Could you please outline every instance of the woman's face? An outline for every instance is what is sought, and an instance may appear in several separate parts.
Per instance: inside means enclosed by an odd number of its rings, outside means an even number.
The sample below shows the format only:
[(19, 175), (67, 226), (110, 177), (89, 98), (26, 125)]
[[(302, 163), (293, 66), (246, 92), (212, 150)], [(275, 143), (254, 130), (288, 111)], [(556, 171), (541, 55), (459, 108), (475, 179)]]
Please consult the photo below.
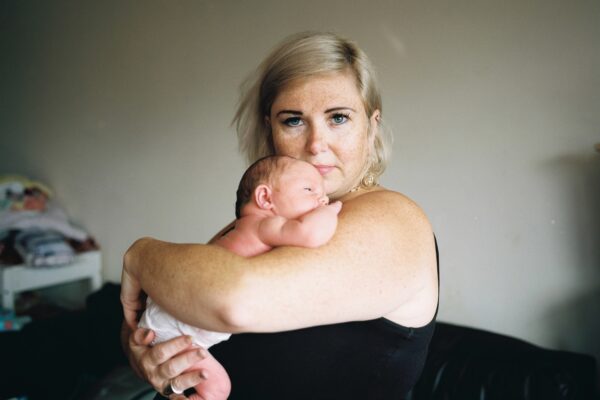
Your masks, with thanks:
[(285, 155), (306, 161), (316, 167), (324, 179), (326, 193), (334, 200), (342, 196), (358, 185), (365, 171), (365, 167), (373, 142), (379, 111), (375, 111), (370, 118), (371, 131), (369, 134), (369, 123), (362, 100), (357, 88), (354, 76), (349, 72), (336, 72), (292, 81), (286, 85), (275, 98), (267, 121), (271, 126), (272, 136), (275, 153), (279, 155)]

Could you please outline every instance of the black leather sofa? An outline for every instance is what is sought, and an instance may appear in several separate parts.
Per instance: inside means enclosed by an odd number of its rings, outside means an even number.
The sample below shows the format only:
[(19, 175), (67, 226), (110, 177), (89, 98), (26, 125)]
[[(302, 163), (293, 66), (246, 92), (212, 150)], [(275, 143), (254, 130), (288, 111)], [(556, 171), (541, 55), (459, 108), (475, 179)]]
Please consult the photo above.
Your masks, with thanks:
[(478, 329), (438, 322), (431, 344), (425, 367), (421, 377), (411, 393), (410, 400), (550, 400), (558, 399), (571, 400), (589, 400), (598, 399), (596, 361), (592, 356), (582, 354), (545, 349), (515, 338)]

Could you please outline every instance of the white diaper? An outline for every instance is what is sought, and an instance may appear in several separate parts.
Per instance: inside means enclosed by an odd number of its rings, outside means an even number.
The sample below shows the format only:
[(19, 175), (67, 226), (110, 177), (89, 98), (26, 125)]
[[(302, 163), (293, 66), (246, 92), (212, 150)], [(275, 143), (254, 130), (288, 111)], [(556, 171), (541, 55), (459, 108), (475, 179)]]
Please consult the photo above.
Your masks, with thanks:
[(137, 326), (154, 330), (155, 336), (152, 345), (183, 335), (187, 335), (191, 336), (194, 343), (206, 349), (216, 344), (229, 339), (230, 333), (217, 332), (209, 331), (186, 324), (176, 319), (160, 307), (148, 297), (146, 308)]

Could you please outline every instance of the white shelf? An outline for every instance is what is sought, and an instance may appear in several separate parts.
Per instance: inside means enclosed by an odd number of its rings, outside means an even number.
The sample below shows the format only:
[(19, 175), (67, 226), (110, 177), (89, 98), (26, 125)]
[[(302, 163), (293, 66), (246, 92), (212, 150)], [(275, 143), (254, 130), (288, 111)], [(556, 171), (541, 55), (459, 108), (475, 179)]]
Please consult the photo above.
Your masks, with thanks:
[(10, 310), (14, 310), (14, 299), (16, 294), (23, 291), (41, 288), (85, 279), (89, 280), (90, 284), (91, 290), (96, 290), (100, 288), (102, 283), (101, 272), (101, 255), (100, 251), (90, 251), (76, 255), (74, 262), (65, 266), (55, 267), (30, 267), (23, 265), (4, 266), (0, 267), (0, 287), (2, 294), (2, 307)]

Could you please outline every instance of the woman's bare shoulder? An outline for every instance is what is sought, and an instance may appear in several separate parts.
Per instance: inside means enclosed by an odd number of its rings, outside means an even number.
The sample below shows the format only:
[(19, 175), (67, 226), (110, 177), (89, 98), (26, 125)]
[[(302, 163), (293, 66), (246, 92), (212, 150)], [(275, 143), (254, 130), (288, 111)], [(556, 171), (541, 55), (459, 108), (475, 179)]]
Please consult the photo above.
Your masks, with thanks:
[(346, 243), (339, 246), (354, 246), (358, 243), (365, 243), (365, 251), (369, 251), (372, 257), (376, 255), (380, 258), (386, 259), (394, 266), (393, 270), (402, 271), (402, 275), (413, 274), (415, 270), (431, 270), (435, 264), (435, 252), (434, 237), (432, 227), (426, 215), (419, 205), (408, 197), (400, 193), (382, 188), (378, 188), (353, 198), (344, 204), (338, 227), (341, 241)]
[(378, 252), (386, 252), (395, 266), (387, 276), (390, 281), (396, 281), (398, 286), (403, 287), (407, 296), (402, 299), (393, 311), (384, 316), (397, 323), (407, 326), (422, 326), (429, 322), (435, 313), (437, 302), (437, 273), (434, 237), (431, 225), (423, 210), (415, 201), (400, 193), (384, 189), (366, 193), (353, 199), (354, 204), (350, 208), (356, 207), (357, 219), (364, 212), (368, 221), (375, 221), (376, 228), (367, 234), (371, 237), (376, 238)]
[(418, 207), (417, 203), (402, 193), (379, 186), (367, 189), (363, 192), (350, 193), (341, 200), (345, 203), (352, 203), (373, 202), (378, 205), (407, 206)]
[(344, 203), (343, 211), (350, 216), (356, 216), (356, 218), (369, 218), (383, 224), (399, 225), (399, 227), (411, 228), (420, 227), (427, 230), (431, 230), (428, 218), (420, 206), (414, 201), (407, 196), (401, 193), (381, 187), (376, 187), (364, 193), (349, 197)]

